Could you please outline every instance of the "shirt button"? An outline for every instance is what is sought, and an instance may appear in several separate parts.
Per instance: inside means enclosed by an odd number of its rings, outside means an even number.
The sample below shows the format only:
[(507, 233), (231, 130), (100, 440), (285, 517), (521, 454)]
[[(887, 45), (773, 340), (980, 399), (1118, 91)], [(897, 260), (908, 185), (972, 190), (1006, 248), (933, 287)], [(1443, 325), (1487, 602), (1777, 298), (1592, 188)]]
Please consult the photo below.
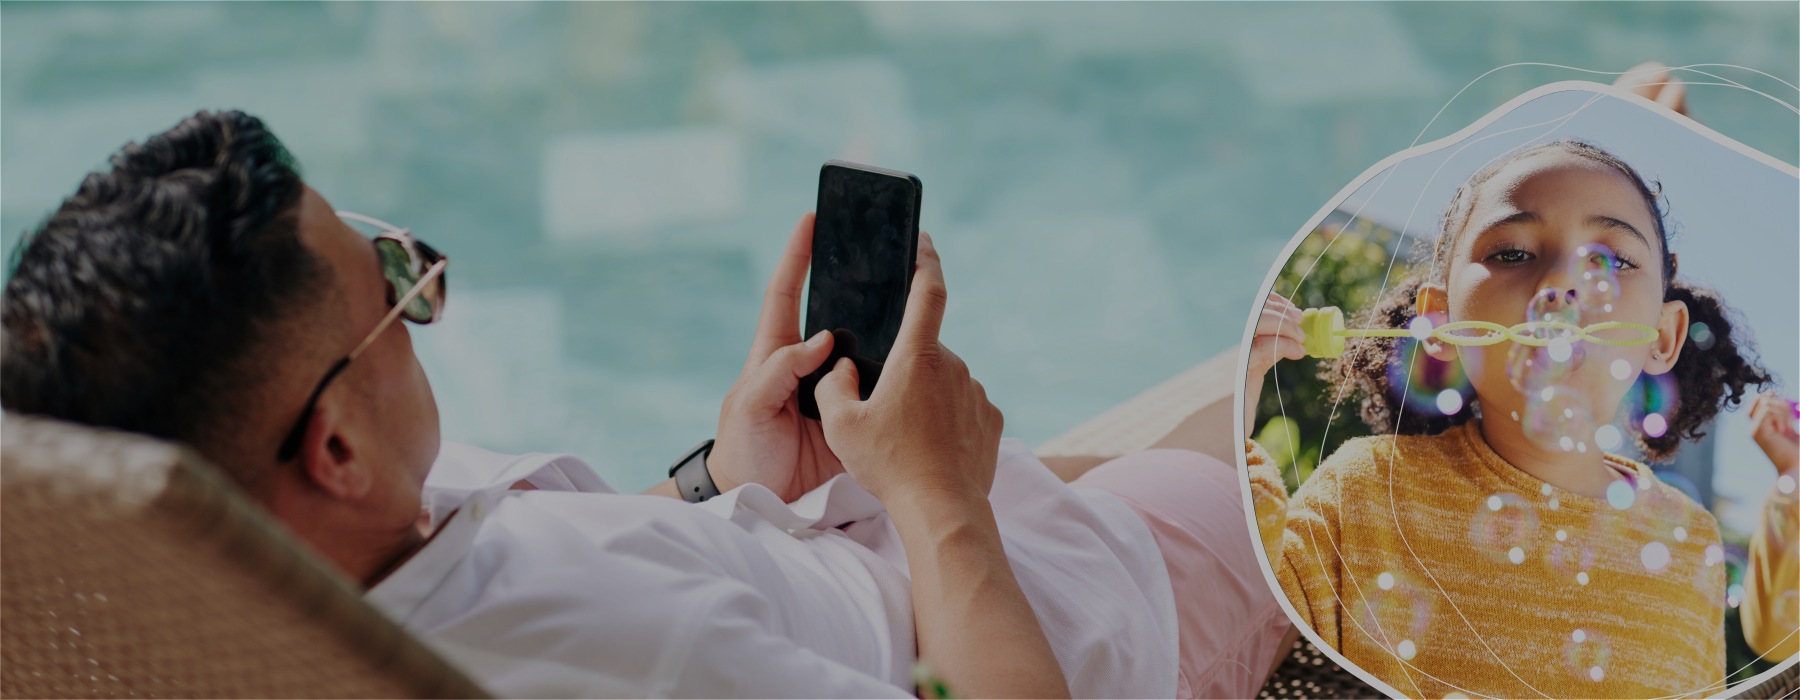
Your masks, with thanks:
[(473, 519), (480, 520), (484, 515), (484, 506), (480, 501), (471, 502), (471, 515)]

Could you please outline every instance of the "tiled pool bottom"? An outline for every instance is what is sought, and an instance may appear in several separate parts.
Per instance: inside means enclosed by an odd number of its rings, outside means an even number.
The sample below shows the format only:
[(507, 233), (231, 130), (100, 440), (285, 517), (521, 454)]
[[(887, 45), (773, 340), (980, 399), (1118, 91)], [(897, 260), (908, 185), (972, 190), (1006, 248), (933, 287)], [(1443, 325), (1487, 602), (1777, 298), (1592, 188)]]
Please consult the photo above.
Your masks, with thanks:
[[(5, 5), (0, 11), (0, 227), (8, 247), (111, 150), (202, 107), (239, 106), (264, 117), (300, 157), (309, 180), (338, 206), (406, 224), (454, 258), (446, 320), (413, 335), (439, 397), (445, 436), (507, 451), (573, 451), (623, 490), (640, 489), (661, 478), (668, 461), (715, 429), (719, 401), (742, 365), (767, 277), (795, 218), (812, 206), (818, 165), (834, 156), (909, 170), (925, 181), (923, 221), (943, 252), (952, 302), (943, 334), (1007, 414), (1008, 432), (1035, 444), (1238, 342), (1254, 291), (1284, 243), (1330, 195), (1378, 159), (1403, 147), (1461, 84), (1494, 66), (1529, 59), (1619, 70), (1643, 60), (1733, 62), (1779, 72), (1797, 63), (1794, 5), (1256, 4), (557, 4), (161, 3), (141, 5)], [(1790, 160), (1800, 135), (1739, 94), (1696, 87), (1690, 97), (1707, 125)], [(1489, 78), (1458, 98), (1427, 138), (1448, 133), (1531, 86), (1579, 75), (1518, 68)]]

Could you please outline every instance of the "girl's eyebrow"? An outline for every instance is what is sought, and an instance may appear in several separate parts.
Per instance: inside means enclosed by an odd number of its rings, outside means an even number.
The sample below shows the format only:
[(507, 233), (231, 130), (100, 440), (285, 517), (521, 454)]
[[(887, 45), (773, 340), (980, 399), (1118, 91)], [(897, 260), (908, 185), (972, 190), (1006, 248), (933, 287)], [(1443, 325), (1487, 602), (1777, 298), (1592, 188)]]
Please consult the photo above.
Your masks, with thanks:
[(1633, 226), (1622, 220), (1604, 215), (1594, 215), (1588, 218), (1589, 223), (1603, 228), (1618, 229), (1628, 232), (1637, 237), (1645, 246), (1653, 249), (1647, 238)]
[(1487, 223), (1475, 230), (1478, 234), (1503, 225), (1513, 224), (1536, 223), (1542, 219), (1532, 211), (1516, 211), (1510, 214)]

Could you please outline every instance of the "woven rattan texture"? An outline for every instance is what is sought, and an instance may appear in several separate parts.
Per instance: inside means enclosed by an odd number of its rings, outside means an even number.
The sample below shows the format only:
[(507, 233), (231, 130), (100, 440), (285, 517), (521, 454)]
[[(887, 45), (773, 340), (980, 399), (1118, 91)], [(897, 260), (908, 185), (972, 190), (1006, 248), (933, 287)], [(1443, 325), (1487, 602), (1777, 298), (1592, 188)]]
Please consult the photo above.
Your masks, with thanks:
[(1780, 673), (1758, 685), (1741, 692), (1732, 697), (1747, 700), (1755, 699), (1759, 700), (1766, 699), (1789, 700), (1800, 698), (1800, 664), (1788, 666)]
[(1291, 653), (1277, 668), (1259, 692), (1257, 697), (1265, 699), (1299, 699), (1384, 698), (1384, 695), (1335, 663), (1304, 638), (1295, 644)]
[[(303, 549), (191, 453), (154, 442), (9, 416), (5, 419), (0, 492), (0, 694), (10, 697), (401, 697), (478, 696), (481, 691), (361, 600), (358, 593)], [(145, 483), (163, 488), (150, 499), (144, 498)], [(134, 492), (122, 497), (109, 483)]]

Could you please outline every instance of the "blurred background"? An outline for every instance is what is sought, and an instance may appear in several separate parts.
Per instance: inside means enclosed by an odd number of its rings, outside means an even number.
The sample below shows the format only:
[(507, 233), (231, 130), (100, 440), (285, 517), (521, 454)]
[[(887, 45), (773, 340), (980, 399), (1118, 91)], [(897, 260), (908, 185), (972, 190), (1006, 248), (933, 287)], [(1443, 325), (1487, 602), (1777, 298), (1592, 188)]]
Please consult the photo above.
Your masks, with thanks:
[[(1642, 61), (1736, 63), (1794, 77), (1800, 8), (1792, 3), (962, 4), (175, 3), (5, 4), (0, 11), (0, 244), (9, 249), (112, 151), (202, 108), (239, 107), (264, 118), (300, 159), (307, 180), (336, 206), (406, 225), (454, 258), (446, 320), (413, 336), (438, 394), (445, 437), (504, 451), (570, 451), (586, 459), (620, 490), (639, 490), (663, 478), (668, 463), (715, 430), (719, 402), (743, 363), (768, 273), (795, 220), (814, 205), (818, 165), (836, 157), (915, 172), (925, 183), (923, 222), (942, 251), (952, 301), (943, 334), (1006, 412), (1009, 433), (1035, 444), (1239, 342), (1257, 289), (1289, 238), (1335, 193), (1379, 159), (1407, 147), (1462, 85), (1500, 64), (1535, 60), (1618, 72)], [(1688, 98), (1696, 119), (1757, 149), (1795, 163), (1800, 137), (1792, 118), (1751, 94), (1697, 87)], [(1420, 142), (1446, 135), (1537, 84), (1586, 77), (1564, 69), (1525, 67), (1495, 72), (1456, 98)]]

